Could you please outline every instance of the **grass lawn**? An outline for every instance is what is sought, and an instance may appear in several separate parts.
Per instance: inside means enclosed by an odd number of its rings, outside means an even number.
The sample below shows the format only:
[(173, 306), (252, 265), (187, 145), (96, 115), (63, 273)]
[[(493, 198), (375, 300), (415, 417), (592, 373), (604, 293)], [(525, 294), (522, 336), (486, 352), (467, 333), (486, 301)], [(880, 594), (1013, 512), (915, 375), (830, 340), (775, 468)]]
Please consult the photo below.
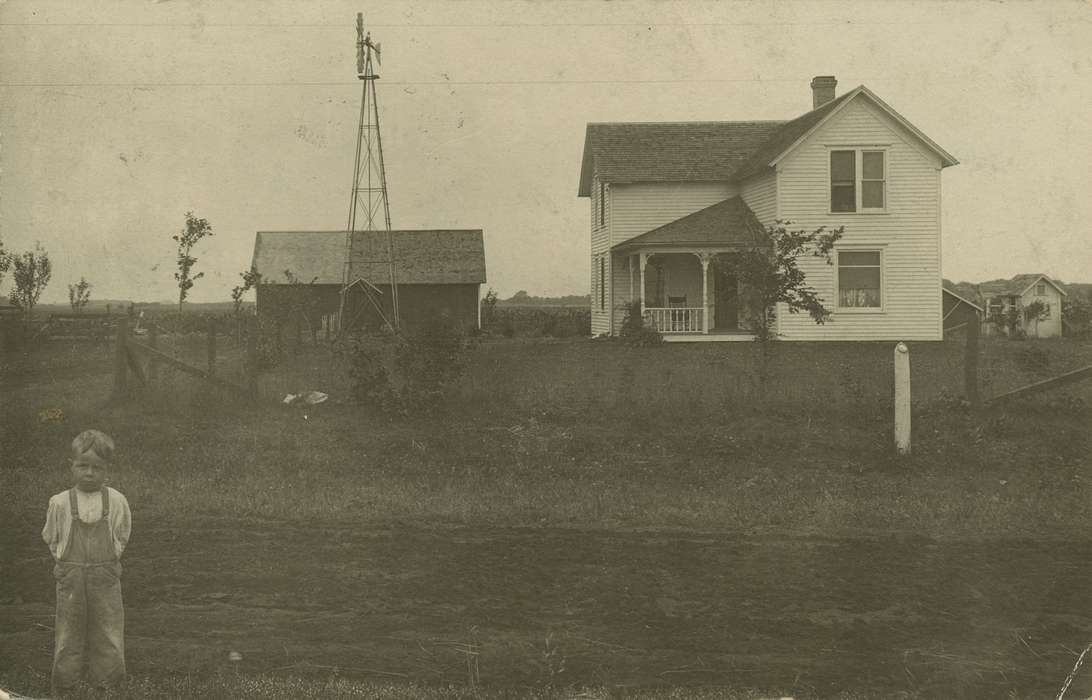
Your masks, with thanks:
[[(890, 453), (890, 344), (778, 344), (767, 392), (758, 392), (750, 343), (630, 349), (612, 342), (582, 341), (487, 341), (474, 350), (466, 376), (439, 415), (389, 421), (347, 401), (345, 377), (324, 348), (306, 347), (262, 381), (263, 403), (249, 406), (170, 374), (126, 403), (109, 403), (111, 350), (93, 345), (52, 346), (36, 355), (4, 358), (1, 448), (5, 481), (0, 546), (6, 561), (0, 583), (0, 659), (0, 686), (41, 693), (47, 685), (52, 599), (47, 552), (38, 535), (47, 497), (67, 486), (66, 446), (77, 431), (96, 426), (114, 435), (120, 448), (111, 483), (128, 495), (134, 511), (134, 536), (125, 560), (129, 670), (155, 694), (166, 683), (233, 683), (232, 673), (304, 697), (336, 678), (358, 680), (359, 697), (389, 697), (421, 684), (437, 697), (457, 697), (477, 679), (489, 693), (592, 687), (594, 693), (675, 692), (803, 697), (1004, 697), (1054, 694), (1092, 633), (1090, 499), (1090, 384), (975, 415), (959, 405), (962, 347), (952, 343), (913, 344), (914, 454), (898, 460)], [(994, 342), (983, 348), (987, 394), (1092, 362), (1092, 347), (1073, 342)], [(307, 411), (274, 403), (282, 390), (328, 390), (333, 400)], [(199, 357), (202, 343), (181, 338), (172, 349)], [(231, 371), (232, 347), (224, 342), (224, 372)], [(235, 669), (226, 659), (233, 648), (245, 656)], [(241, 689), (235, 697), (279, 696)]]

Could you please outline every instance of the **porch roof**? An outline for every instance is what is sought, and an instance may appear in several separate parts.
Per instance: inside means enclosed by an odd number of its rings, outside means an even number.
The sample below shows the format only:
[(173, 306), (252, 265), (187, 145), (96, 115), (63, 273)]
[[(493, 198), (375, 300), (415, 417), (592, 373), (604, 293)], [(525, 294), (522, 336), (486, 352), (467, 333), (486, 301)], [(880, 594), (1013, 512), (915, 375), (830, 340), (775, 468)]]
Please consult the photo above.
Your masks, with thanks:
[(745, 248), (763, 244), (766, 240), (765, 230), (755, 215), (739, 196), (722, 201), (613, 246), (613, 250), (622, 252), (648, 247), (699, 248)]

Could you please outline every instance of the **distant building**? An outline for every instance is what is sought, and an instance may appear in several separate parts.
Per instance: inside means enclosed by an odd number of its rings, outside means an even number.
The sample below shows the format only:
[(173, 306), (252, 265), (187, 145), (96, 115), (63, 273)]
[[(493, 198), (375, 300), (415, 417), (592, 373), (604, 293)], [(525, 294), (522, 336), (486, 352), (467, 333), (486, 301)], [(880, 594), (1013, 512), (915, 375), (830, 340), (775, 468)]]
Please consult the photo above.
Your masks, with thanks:
[[(987, 320), (997, 314), (1005, 314), (1014, 309), (1019, 316), (1018, 328), (1030, 337), (1048, 338), (1062, 336), (1062, 298), (1068, 295), (1061, 285), (1044, 274), (1038, 273), (1018, 274), (1007, 280), (995, 280), (978, 285), (978, 291), (982, 298)], [(1045, 308), (1044, 316), (1041, 320), (1028, 319), (1025, 310), (1035, 302), (1041, 302)], [(987, 333), (998, 332), (990, 323), (987, 327)]]
[[(386, 251), (386, 232), (354, 232), (348, 252), (345, 231), (263, 231), (256, 234), (252, 267), (262, 276), (256, 291), (257, 313), (289, 322), (302, 320), (312, 327), (379, 328), (383, 317), (391, 315), (391, 293)], [(486, 281), (483, 235), (480, 230), (393, 230), (395, 272), (401, 323), (410, 330), (436, 315), (446, 315), (465, 328), (478, 328), (480, 285)], [(351, 260), (343, 319), (339, 317), (347, 251)]]

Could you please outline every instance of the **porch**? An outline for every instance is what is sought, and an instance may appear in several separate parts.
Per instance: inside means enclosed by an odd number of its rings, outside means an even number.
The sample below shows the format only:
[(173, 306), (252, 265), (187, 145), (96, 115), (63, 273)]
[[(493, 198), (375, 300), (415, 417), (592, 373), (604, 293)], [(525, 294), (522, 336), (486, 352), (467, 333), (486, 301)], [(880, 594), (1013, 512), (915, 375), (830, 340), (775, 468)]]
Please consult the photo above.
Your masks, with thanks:
[(656, 330), (669, 342), (724, 342), (753, 340), (748, 314), (741, 302), (740, 285), (730, 266), (731, 250), (645, 251), (626, 256), (630, 275), (630, 299), (640, 303), (642, 317), (647, 326)]
[[(753, 339), (751, 318), (741, 296), (741, 286), (730, 263), (731, 256), (769, 244), (764, 229), (742, 198), (735, 196), (694, 212), (613, 246), (615, 300), (623, 300), (628, 305), (638, 305), (645, 324), (657, 330), (669, 341), (732, 341)], [(625, 273), (628, 268), (628, 297)], [(615, 319), (615, 330), (619, 327), (620, 319)]]

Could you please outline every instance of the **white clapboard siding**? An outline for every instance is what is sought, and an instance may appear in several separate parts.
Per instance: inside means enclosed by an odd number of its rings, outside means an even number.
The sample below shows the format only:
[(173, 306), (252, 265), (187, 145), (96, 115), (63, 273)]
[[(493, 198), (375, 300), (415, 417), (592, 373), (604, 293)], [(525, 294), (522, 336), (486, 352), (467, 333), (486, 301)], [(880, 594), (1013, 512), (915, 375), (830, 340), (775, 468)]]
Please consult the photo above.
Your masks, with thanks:
[[(807, 314), (789, 314), (779, 309), (780, 331), (786, 340), (940, 340), (942, 312), (940, 264), (940, 160), (911, 134), (891, 120), (863, 96), (859, 96), (781, 162), (778, 168), (778, 216), (806, 229), (846, 227), (840, 248), (870, 246), (883, 250), (883, 312), (840, 312), (836, 310), (835, 269), (821, 260), (808, 257), (799, 262), (809, 281), (835, 313), (827, 325), (816, 325)], [(829, 146), (878, 146), (886, 146), (887, 211), (881, 214), (829, 214)]]
[(771, 170), (767, 172), (750, 178), (740, 186), (740, 196), (762, 224), (767, 225), (773, 222), (777, 217), (777, 177), (775, 171)]
[(611, 186), (610, 194), (611, 224), (611, 241), (613, 246), (630, 239), (689, 214), (717, 203), (738, 194), (737, 188), (725, 182), (682, 182), (678, 183), (616, 183)]

